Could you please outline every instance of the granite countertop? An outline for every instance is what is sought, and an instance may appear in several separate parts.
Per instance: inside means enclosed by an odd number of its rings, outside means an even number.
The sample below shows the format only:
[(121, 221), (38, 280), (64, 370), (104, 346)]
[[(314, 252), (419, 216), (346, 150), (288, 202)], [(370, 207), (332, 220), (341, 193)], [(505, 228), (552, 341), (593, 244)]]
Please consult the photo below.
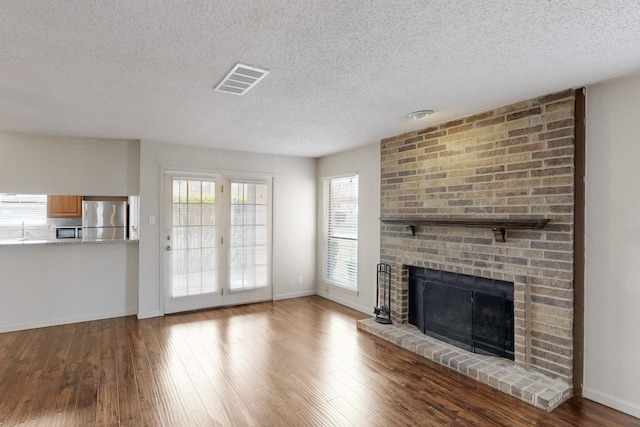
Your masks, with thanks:
[(89, 244), (105, 244), (128, 243), (138, 243), (138, 240), (126, 239), (104, 240), (94, 240), (72, 239), (42, 239), (30, 238), (25, 240), (15, 239), (0, 239), (0, 247), (11, 246), (33, 246), (37, 245), (54, 246)]

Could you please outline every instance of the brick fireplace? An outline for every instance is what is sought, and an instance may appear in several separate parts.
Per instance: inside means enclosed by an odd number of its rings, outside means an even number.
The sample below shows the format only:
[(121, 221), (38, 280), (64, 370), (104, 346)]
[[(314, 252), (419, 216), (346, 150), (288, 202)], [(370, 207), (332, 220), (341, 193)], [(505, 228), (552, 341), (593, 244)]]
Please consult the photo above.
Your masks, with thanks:
[[(574, 177), (575, 91), (567, 90), (420, 130), (385, 139), (381, 143), (381, 218), (446, 218), (500, 220), (549, 219), (544, 228), (506, 229), (503, 242), (489, 225), (462, 226), (453, 224), (417, 225), (412, 228), (395, 223), (381, 223), (381, 262), (391, 265), (391, 318), (401, 333), (413, 333), (408, 322), (408, 267), (414, 266), (514, 283), (514, 360), (510, 366), (522, 376), (506, 386), (486, 375), (484, 382), (549, 411), (571, 395), (573, 356), (572, 322), (573, 317)], [(560, 396), (537, 402), (531, 393), (542, 390), (520, 380), (528, 376), (545, 379), (545, 383), (559, 392)], [(382, 336), (384, 332), (364, 324), (360, 327)], [(463, 373), (470, 374), (470, 358)], [(474, 371), (472, 375), (482, 381), (481, 375)]]

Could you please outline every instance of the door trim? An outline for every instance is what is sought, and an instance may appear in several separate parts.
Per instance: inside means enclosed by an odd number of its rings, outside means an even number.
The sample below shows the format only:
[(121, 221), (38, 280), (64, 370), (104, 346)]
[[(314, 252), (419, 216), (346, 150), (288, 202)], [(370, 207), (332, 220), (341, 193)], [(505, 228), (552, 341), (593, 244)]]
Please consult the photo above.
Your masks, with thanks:
[[(223, 200), (220, 188), (223, 184), (223, 178), (221, 174), (211, 173), (186, 173), (182, 171), (167, 170), (163, 175), (163, 201), (159, 243), (160, 257), (162, 262), (160, 279), (161, 285), (160, 289), (162, 306), (164, 314), (183, 312), (222, 306), (223, 302), (225, 273), (221, 268), (225, 263), (219, 241), (220, 233), (224, 228)], [(202, 182), (215, 182), (215, 195), (216, 199), (215, 208), (215, 227), (216, 233), (214, 246), (216, 262), (215, 272), (218, 283), (217, 291), (201, 293), (194, 295), (184, 295), (184, 297), (173, 297), (174, 275), (172, 269), (172, 265), (175, 260), (175, 248), (178, 236), (174, 234), (173, 207), (173, 185), (176, 180), (192, 180)], [(170, 240), (165, 239), (165, 236), (171, 236)], [(165, 250), (167, 246), (171, 247), (170, 251)]]
[[(166, 165), (160, 167), (160, 185), (158, 225), (158, 252), (160, 257), (158, 283), (160, 316), (166, 315), (165, 300), (167, 282), (165, 277), (166, 261), (163, 238), (164, 234), (165, 216), (166, 193), (165, 178), (166, 174), (175, 174), (187, 177), (221, 177), (223, 182), (233, 179), (260, 180), (270, 180), (271, 194), (271, 221), (270, 236), (271, 240), (270, 251), (270, 296), (266, 299), (258, 299), (229, 304), (225, 303), (217, 308), (276, 300), (276, 237), (277, 233), (276, 220), (276, 174), (266, 172), (254, 172), (220, 169), (186, 168)], [(227, 224), (225, 224), (224, 237), (228, 239)], [(229, 291), (227, 282), (225, 285), (225, 294)]]

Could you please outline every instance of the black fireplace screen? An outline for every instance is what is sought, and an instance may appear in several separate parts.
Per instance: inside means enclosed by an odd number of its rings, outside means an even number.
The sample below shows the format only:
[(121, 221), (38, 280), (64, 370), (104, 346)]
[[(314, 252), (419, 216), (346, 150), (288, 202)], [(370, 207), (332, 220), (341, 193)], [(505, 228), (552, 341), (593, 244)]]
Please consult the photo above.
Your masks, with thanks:
[(513, 283), (416, 267), (409, 267), (409, 323), (414, 324), (425, 334), (473, 352), (514, 359), (513, 334)]

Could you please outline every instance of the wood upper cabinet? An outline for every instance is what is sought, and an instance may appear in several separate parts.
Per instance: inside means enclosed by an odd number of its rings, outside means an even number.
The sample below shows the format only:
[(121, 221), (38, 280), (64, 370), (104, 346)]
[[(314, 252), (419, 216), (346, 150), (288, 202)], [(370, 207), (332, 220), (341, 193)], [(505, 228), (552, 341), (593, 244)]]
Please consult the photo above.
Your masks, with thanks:
[(82, 217), (82, 204), (83, 196), (47, 196), (47, 216), (50, 218), (78, 218)]

